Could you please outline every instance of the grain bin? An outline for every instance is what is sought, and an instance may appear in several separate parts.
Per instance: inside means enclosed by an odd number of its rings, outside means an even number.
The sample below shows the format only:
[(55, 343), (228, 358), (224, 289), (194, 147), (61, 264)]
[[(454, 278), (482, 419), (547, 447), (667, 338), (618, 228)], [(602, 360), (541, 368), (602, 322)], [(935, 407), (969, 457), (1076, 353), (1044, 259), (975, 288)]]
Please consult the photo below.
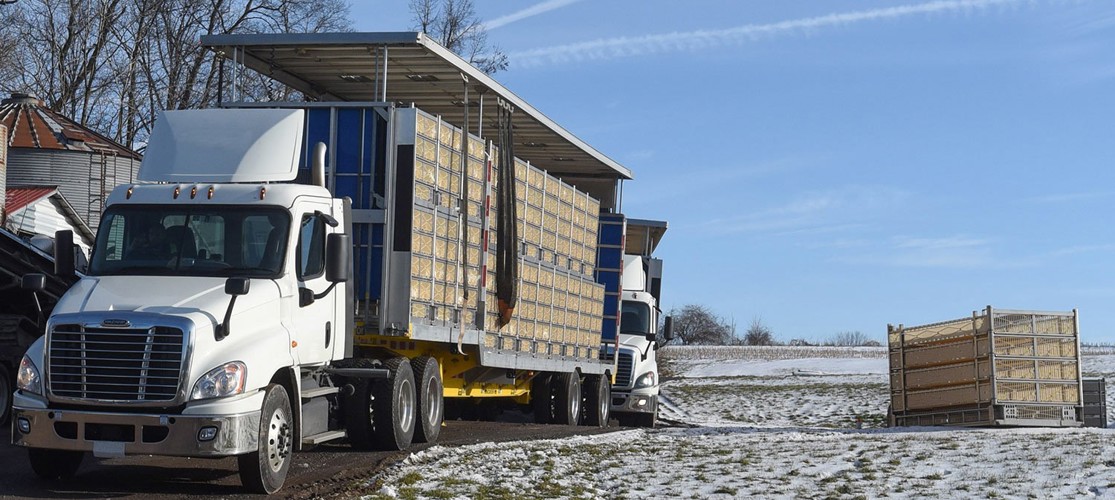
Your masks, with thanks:
[(95, 230), (98, 224), (105, 197), (117, 185), (134, 181), (141, 157), (138, 153), (49, 109), (37, 97), (24, 93), (15, 93), (0, 103), (0, 122), (9, 132), (6, 174), (8, 186), (57, 186), (81, 217)]
[(1081, 405), (1082, 401), (1077, 313), (1001, 310), (989, 306), (983, 311), (973, 312), (972, 317), (913, 327), (888, 325), (891, 394), (890, 421), (892, 426), (925, 425), (990, 425), (1078, 427), (1082, 425)]

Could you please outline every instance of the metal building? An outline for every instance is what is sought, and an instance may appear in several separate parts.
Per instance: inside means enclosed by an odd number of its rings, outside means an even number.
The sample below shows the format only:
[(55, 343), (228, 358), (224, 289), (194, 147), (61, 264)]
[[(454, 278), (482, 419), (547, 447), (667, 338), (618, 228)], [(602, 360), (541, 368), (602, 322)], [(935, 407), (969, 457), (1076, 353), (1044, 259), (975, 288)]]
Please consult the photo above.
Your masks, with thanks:
[(138, 153), (47, 108), (33, 95), (14, 93), (0, 103), (0, 124), (8, 129), (6, 179), (8, 187), (37, 186), (56, 186), (77, 213), (94, 231), (99, 223), (100, 214), (107, 196), (116, 185), (133, 182), (142, 158)]

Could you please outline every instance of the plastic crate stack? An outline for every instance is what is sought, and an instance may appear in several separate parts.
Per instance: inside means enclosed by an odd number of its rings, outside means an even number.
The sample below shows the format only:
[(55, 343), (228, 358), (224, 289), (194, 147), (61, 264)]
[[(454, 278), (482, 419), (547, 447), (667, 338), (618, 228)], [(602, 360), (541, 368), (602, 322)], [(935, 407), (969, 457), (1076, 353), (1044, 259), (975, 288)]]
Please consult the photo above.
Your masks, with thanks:
[[(598, 225), (599, 201), (531, 165), (516, 159), (517, 226), (519, 239), (519, 300), (509, 325), (498, 327), (495, 294), (495, 230), (499, 206), (495, 203), (498, 175), (494, 164), (490, 188), (492, 196), (489, 224), (490, 235), (483, 342), (486, 347), (552, 355), (594, 357), (598, 354), (604, 289), (593, 281)], [(411, 317), (432, 323), (455, 324), (462, 321), (473, 325), (479, 306), (478, 290), (481, 260), (483, 201), (487, 191), (486, 145), (477, 137), (469, 136), (468, 186), (467, 265), (462, 260), (460, 238), (463, 233), (457, 213), (461, 198), (461, 131), (428, 114), (418, 113), (415, 172), (415, 206), (413, 223)], [(471, 290), (467, 300), (464, 295), (466, 287)]]

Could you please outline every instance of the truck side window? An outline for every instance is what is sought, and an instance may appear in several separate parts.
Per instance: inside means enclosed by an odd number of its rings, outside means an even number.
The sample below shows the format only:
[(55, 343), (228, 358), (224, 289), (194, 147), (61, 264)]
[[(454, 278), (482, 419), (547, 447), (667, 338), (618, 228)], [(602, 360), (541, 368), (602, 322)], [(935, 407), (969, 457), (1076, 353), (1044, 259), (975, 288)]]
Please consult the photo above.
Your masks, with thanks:
[(298, 244), (298, 277), (303, 280), (317, 277), (323, 274), (324, 265), (325, 230), (324, 223), (320, 218), (307, 214), (301, 220)]

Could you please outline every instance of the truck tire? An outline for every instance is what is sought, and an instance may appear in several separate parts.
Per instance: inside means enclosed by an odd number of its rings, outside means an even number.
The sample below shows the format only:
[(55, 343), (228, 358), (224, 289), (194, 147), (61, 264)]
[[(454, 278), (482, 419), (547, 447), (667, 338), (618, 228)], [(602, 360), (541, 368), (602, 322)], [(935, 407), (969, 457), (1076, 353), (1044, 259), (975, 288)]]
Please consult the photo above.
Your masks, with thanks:
[(435, 443), (440, 433), (442, 423), (444, 416), (444, 392), (441, 371), (437, 360), (429, 356), (421, 356), (411, 361), (412, 368), (417, 386), (417, 407), (418, 423), (415, 427), (413, 442), (421, 443)]
[(13, 377), (10, 369), (5, 365), (0, 363), (0, 426), (7, 424), (10, 418), (14, 392)]
[(533, 410), (535, 422), (541, 424), (548, 424), (553, 422), (553, 392), (551, 389), (551, 373), (538, 373), (532, 381), (531, 390), (531, 403)]
[[(346, 402), (346, 426), (352, 446), (365, 450), (401, 450), (409, 447), (413, 440), (417, 417), (415, 383), (411, 364), (404, 356), (387, 360), (382, 366), (390, 371), (389, 379), (383, 380), (357, 379), (354, 393)], [(360, 360), (359, 366), (374, 366), (373, 360)]]
[(34, 448), (29, 448), (28, 453), (31, 466), (36, 475), (48, 481), (55, 481), (69, 479), (75, 475), (85, 456), (85, 452), (68, 450), (57, 450)]
[(578, 373), (560, 373), (553, 378), (552, 389), (554, 393), (554, 423), (565, 425), (577, 425), (580, 419), (582, 398), (580, 377)]
[(587, 375), (584, 380), (585, 391), (584, 403), (584, 422), (586, 426), (607, 427), (610, 418), (611, 398), (609, 377), (602, 375)]
[(256, 493), (271, 494), (279, 490), (283, 485), (292, 460), (294, 433), (294, 427), (289, 397), (285, 388), (277, 384), (272, 384), (267, 387), (260, 416), (260, 424), (258, 432), (258, 446), (256, 451), (238, 456), (239, 475), (243, 486)]

